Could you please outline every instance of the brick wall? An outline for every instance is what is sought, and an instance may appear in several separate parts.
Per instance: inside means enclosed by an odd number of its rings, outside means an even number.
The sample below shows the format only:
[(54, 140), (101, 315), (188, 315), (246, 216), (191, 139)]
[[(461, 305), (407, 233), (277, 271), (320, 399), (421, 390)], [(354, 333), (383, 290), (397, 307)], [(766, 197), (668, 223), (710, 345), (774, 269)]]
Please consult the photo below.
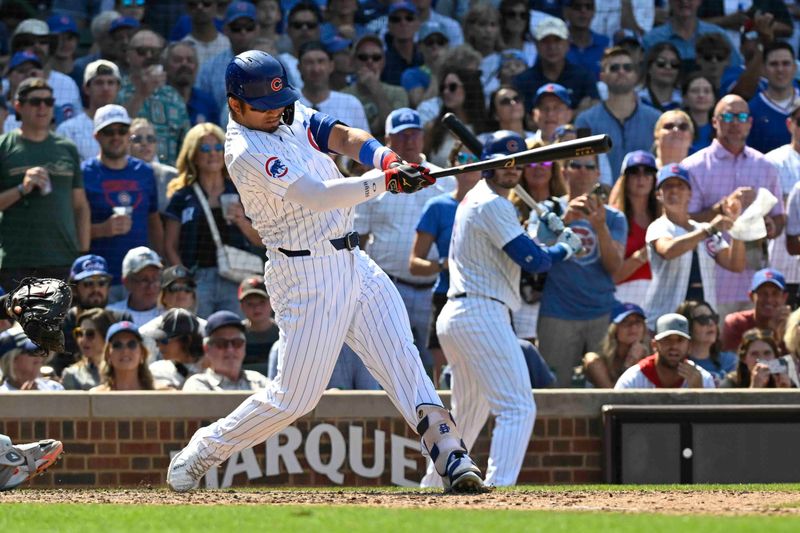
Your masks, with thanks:
[[(246, 396), (238, 393), (183, 394), (175, 393), (60, 393), (15, 393), (0, 395), (0, 432), (9, 435), (15, 443), (47, 438), (63, 440), (66, 453), (59, 464), (34, 481), (35, 486), (73, 487), (163, 485), (171, 451), (179, 450), (198, 428), (226, 414)], [(211, 485), (223, 486), (226, 476), (233, 485), (338, 485), (329, 476), (341, 474), (341, 485), (372, 485), (409, 484), (420, 479), (426, 466), (418, 452), (417, 437), (398, 415), (382, 392), (327, 393), (317, 409), (294, 424), (303, 440), (293, 454), (302, 472), (286, 473), (286, 463), (265, 457), (268, 445), (287, 445), (288, 437), (280, 435), (275, 443), (260, 445), (238, 457), (234, 465), (221, 465)], [(538, 417), (519, 479), (520, 483), (595, 483), (603, 481), (603, 445), (602, 406), (608, 404), (714, 404), (747, 403), (798, 404), (800, 391), (751, 394), (746, 391), (722, 394), (718, 391), (682, 392), (621, 393), (565, 390), (537, 393)], [(351, 425), (363, 431), (361, 463), (367, 469), (375, 463), (375, 436), (382, 431), (384, 468), (375, 478), (358, 475), (350, 465)], [(488, 422), (472, 451), (481, 467), (486, 467), (492, 424)], [(319, 457), (306, 457), (309, 433), (317, 434), (310, 453)], [(340, 454), (342, 445), (347, 447), (342, 461), (325, 467)], [(265, 475), (268, 465), (272, 473)]]

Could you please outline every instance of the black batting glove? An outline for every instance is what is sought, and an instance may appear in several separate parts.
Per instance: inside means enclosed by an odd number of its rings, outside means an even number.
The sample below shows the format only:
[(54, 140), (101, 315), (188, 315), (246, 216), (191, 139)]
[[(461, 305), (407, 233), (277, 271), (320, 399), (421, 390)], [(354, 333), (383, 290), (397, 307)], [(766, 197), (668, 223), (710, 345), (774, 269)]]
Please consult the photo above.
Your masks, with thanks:
[(436, 180), (430, 176), (430, 171), (426, 168), (414, 163), (395, 165), (384, 172), (386, 183), (386, 190), (394, 194), (401, 193), (413, 193), (418, 191), (433, 184)]

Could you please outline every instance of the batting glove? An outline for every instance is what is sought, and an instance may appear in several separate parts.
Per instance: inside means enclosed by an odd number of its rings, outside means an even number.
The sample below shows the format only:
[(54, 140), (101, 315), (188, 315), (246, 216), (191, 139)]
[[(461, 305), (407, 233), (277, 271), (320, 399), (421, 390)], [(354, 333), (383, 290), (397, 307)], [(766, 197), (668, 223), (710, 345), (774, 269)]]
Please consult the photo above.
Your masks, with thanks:
[(563, 231), (565, 227), (562, 219), (555, 213), (551, 212), (547, 212), (540, 217), (541, 222), (553, 233), (558, 235)]
[(385, 171), (396, 166), (403, 164), (403, 162), (399, 156), (393, 151), (389, 150), (388, 152), (384, 154), (381, 160), (381, 169)]
[(435, 183), (435, 179), (430, 176), (430, 170), (417, 164), (402, 164), (384, 171), (386, 183), (386, 190), (394, 194), (401, 193), (413, 193), (418, 191)]
[(565, 228), (559, 236), (555, 244), (565, 249), (567, 253), (563, 260), (567, 260), (582, 250), (582, 242), (580, 237), (570, 228)]

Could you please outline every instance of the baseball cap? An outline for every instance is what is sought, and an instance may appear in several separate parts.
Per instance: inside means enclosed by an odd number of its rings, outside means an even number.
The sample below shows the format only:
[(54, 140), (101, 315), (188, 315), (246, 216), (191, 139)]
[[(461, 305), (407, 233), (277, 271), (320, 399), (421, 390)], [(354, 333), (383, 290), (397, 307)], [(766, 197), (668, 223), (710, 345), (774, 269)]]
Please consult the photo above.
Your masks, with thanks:
[(224, 24), (227, 25), (241, 18), (248, 18), (255, 21), (257, 20), (256, 15), (256, 9), (255, 5), (249, 2), (242, 1), (238, 1), (230, 4), (227, 9), (225, 15)]
[(270, 298), (265, 285), (264, 279), (260, 276), (252, 276), (242, 281), (238, 289), (238, 300), (241, 301), (246, 297), (253, 294), (261, 295), (266, 298)]
[(55, 34), (68, 33), (79, 34), (79, 32), (76, 23), (73, 18), (68, 15), (62, 14), (53, 14), (47, 19), (47, 23), (50, 33)]
[(399, 11), (407, 11), (416, 15), (417, 13), (417, 9), (414, 4), (409, 2), (404, 1), (396, 3), (389, 6), (388, 15), (391, 15)]
[(561, 19), (553, 17), (549, 17), (539, 22), (534, 31), (534, 37), (536, 40), (540, 40), (548, 36), (555, 36), (562, 39), (567, 40), (569, 39), (569, 32), (566, 23)]
[(445, 31), (444, 26), (440, 22), (432, 20), (428, 20), (421, 25), (419, 30), (417, 34), (419, 43), (421, 42), (431, 35), (438, 34), (442, 35), (449, 43), (449, 39), (450, 40)]
[(420, 116), (418, 112), (410, 108), (405, 107), (396, 109), (390, 113), (386, 120), (385, 127), (386, 134), (395, 134), (407, 129), (413, 128), (422, 129), (422, 124)]
[(121, 81), (121, 77), (119, 69), (117, 65), (109, 60), (99, 59), (90, 63), (89, 63), (84, 71), (83, 84), (86, 85), (97, 76), (106, 74), (114, 76), (119, 81)]
[(46, 80), (39, 78), (27, 78), (21, 82), (17, 89), (15, 97), (18, 100), (24, 97), (26, 94), (35, 90), (49, 90), (52, 94), (53, 90), (52, 87), (48, 84)]
[(501, 64), (504, 64), (510, 61), (520, 61), (527, 64), (527, 60), (525, 56), (523, 51), (519, 49), (509, 48), (504, 50), (500, 54)]
[(19, 23), (12, 34), (12, 44), (14, 37), (23, 34), (29, 34), (37, 36), (46, 36), (50, 34), (50, 30), (47, 23), (39, 19), (29, 18)]
[(88, 254), (77, 258), (72, 264), (70, 272), (70, 281), (80, 281), (86, 278), (97, 276), (111, 277), (108, 268), (107, 261), (101, 256), (93, 254)]
[(122, 106), (117, 104), (108, 104), (99, 108), (96, 112), (93, 119), (94, 127), (93, 131), (95, 134), (111, 124), (119, 123), (129, 125), (131, 124), (131, 120), (126, 109)]
[(23, 331), (11, 332), (14, 330), (6, 330), (0, 334), (0, 358), (10, 351), (16, 349), (22, 349), (25, 351), (32, 351), (37, 352), (41, 350), (37, 345), (31, 341)]
[(169, 287), (172, 284), (179, 280), (184, 279), (188, 280), (190, 286), (195, 287), (196, 285), (193, 273), (185, 267), (181, 265), (175, 265), (168, 267), (162, 271), (160, 279), (162, 289)]
[(641, 150), (635, 150), (637, 151), (630, 152), (625, 155), (622, 165), (622, 172), (624, 173), (630, 168), (638, 166), (644, 166), (650, 168), (655, 172), (657, 169), (656, 161), (654, 155), (647, 151)]
[(19, 66), (29, 62), (35, 63), (39, 68), (43, 68), (43, 64), (39, 57), (34, 53), (29, 51), (21, 51), (13, 54), (8, 64), (6, 72), (9, 73)]
[(782, 273), (772, 268), (766, 268), (756, 272), (753, 277), (750, 290), (752, 292), (756, 291), (761, 286), (766, 283), (770, 283), (773, 284), (783, 291), (785, 291), (785, 279)]
[(619, 46), (627, 42), (632, 42), (642, 47), (642, 41), (638, 34), (632, 30), (627, 28), (622, 29), (618, 30), (613, 34), (613, 46)]
[(141, 341), (142, 337), (138, 330), (137, 326), (133, 322), (127, 321), (121, 321), (115, 323), (111, 325), (107, 332), (105, 340), (108, 342), (117, 334), (123, 332), (129, 332), (133, 334)]
[(166, 311), (161, 317), (161, 321), (154, 333), (153, 337), (157, 339), (166, 339), (199, 333), (200, 325), (199, 321), (195, 314), (183, 308), (173, 308)]
[(612, 311), (611, 315), (613, 324), (620, 324), (624, 319), (633, 314), (637, 314), (646, 319), (646, 315), (643, 309), (639, 306), (633, 303), (624, 303), (616, 306)]
[(241, 331), (245, 332), (245, 327), (239, 316), (232, 312), (227, 310), (222, 310), (214, 313), (209, 316), (205, 327), (205, 336), (209, 337), (213, 332), (222, 327), (229, 326), (238, 327)]
[(671, 335), (678, 335), (690, 340), (689, 326), (687, 318), (682, 315), (675, 313), (669, 313), (659, 317), (656, 322), (656, 333), (654, 337), (655, 340), (660, 340)]
[(122, 28), (129, 28), (136, 29), (140, 27), (140, 23), (137, 19), (130, 17), (117, 17), (111, 24), (109, 29), (109, 33), (110, 33)]
[(351, 39), (347, 39), (338, 35), (335, 35), (327, 39), (322, 42), (323, 46), (329, 54), (333, 54), (348, 50), (353, 42)]
[(683, 180), (691, 189), (691, 183), (688, 171), (683, 167), (677, 164), (671, 164), (663, 167), (659, 170), (657, 175), (656, 190), (667, 180), (671, 178), (677, 178)]
[(563, 85), (552, 83), (547, 83), (539, 88), (536, 93), (533, 101), (534, 106), (538, 105), (540, 99), (547, 94), (551, 94), (557, 97), (568, 106), (572, 106), (570, 93)]
[(159, 256), (156, 252), (145, 246), (141, 246), (130, 249), (123, 258), (122, 269), (122, 277), (124, 278), (128, 276), (139, 272), (149, 266), (154, 266), (160, 268), (164, 268)]

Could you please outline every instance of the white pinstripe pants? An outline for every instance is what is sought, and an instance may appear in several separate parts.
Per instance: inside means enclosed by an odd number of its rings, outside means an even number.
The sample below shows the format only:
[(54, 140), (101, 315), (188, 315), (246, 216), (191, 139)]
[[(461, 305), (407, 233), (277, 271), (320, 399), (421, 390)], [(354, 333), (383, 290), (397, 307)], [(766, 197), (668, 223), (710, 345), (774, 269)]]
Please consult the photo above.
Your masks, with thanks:
[(415, 408), (421, 404), (443, 405), (422, 365), (412, 337), (408, 318), (402, 299), (386, 274), (361, 249), (314, 257), (273, 257), (267, 265), (265, 278), (281, 333), (276, 377), (265, 390), (255, 393), (226, 417), (197, 431), (188, 447), (203, 458), (212, 457), (218, 464), (234, 453), (263, 442), (315, 407), (327, 385), (344, 341), (354, 350), (391, 398), (394, 404), (413, 429), (417, 423)]
[[(521, 348), (511, 325), (508, 309), (502, 304), (486, 298), (468, 297), (457, 299), (450, 299), (441, 312), (436, 325), (441, 345), (452, 371), (452, 387), (451, 412), (462, 433), (467, 449), (471, 449), (490, 413), (495, 417), (486, 476), (486, 485), (507, 486), (515, 484), (523, 462), (535, 421), (536, 411), (529, 374)], [(441, 482), (429, 462), (428, 471), (421, 486), (438, 486)]]

